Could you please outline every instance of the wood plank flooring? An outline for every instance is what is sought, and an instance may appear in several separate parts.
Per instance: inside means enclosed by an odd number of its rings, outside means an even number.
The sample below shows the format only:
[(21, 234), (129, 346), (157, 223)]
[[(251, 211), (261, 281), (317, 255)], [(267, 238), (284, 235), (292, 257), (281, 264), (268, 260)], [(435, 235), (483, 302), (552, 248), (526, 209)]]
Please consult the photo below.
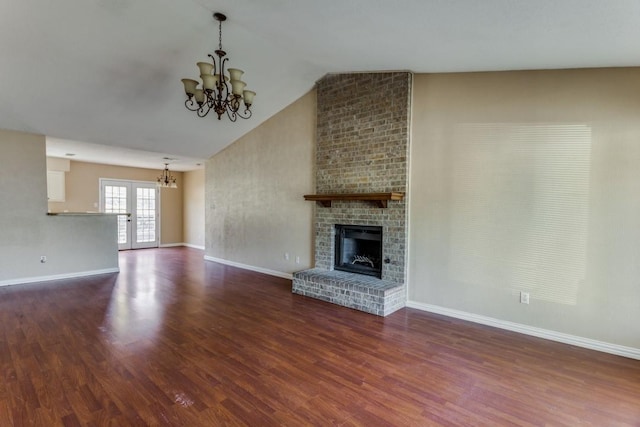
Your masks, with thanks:
[(0, 426), (127, 426), (131, 425), (194, 426), (242, 425), (259, 426), (337, 425), (342, 426), (640, 426), (640, 361), (609, 355), (409, 309), (382, 318), (292, 294), (290, 281), (204, 261), (202, 252), (185, 247), (121, 252), (121, 273), (0, 288)]

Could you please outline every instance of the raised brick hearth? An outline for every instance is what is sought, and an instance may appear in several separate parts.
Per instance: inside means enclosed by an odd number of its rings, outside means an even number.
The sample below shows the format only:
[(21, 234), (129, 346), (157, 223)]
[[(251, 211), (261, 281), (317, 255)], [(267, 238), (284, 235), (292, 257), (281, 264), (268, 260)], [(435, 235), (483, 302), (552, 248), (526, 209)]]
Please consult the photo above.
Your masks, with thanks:
[[(316, 194), (406, 192), (407, 176), (411, 86), (412, 76), (409, 72), (330, 74), (317, 82), (317, 115)], [(406, 265), (407, 215), (405, 199), (389, 201), (387, 208), (380, 208), (369, 202), (344, 200), (334, 201), (330, 207), (317, 206), (315, 210), (315, 269), (294, 273), (293, 292), (317, 298), (371, 313), (384, 316), (403, 307), (406, 299)], [(375, 226), (382, 226), (384, 264), (381, 279), (358, 274), (334, 271), (335, 224)]]
[(296, 273), (296, 280), (294, 280), (294, 293), (304, 295), (381, 316), (385, 316), (403, 307), (405, 303), (405, 289), (403, 285), (396, 283), (358, 274), (333, 270), (329, 271), (322, 269), (315, 268)]

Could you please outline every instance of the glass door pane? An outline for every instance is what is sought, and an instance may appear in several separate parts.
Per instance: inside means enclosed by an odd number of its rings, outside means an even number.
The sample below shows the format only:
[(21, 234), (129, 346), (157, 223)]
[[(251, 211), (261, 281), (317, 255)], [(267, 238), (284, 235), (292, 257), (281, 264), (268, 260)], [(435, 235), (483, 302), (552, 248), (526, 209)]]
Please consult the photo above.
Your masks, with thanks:
[(133, 248), (158, 247), (158, 235), (157, 231), (158, 225), (157, 217), (158, 205), (157, 195), (158, 191), (156, 184), (146, 183), (132, 183), (133, 190), (135, 191), (135, 230)]
[[(104, 181), (102, 187), (102, 192), (103, 212), (108, 213), (120, 213), (124, 214), (129, 212), (128, 207), (129, 184), (109, 182)], [(119, 250), (127, 249), (131, 249), (130, 228), (130, 222), (127, 215), (119, 215), (117, 218), (117, 239)]]
[(118, 216), (117, 229), (118, 246), (120, 250), (154, 247), (158, 246), (159, 241), (158, 230), (159, 194), (155, 183), (101, 179), (101, 204), (102, 212), (109, 213), (122, 213)]

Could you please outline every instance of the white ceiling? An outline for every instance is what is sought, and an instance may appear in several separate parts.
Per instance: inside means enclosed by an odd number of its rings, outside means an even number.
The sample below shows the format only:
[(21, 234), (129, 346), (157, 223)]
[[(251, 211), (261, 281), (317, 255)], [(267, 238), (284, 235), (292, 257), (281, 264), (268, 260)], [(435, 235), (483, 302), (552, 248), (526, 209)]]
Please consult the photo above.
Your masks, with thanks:
[[(318, 79), (330, 72), (409, 70), (416, 72), (447, 72), (619, 66), (640, 66), (640, 0), (268, 0), (2, 0), (0, 4), (0, 128), (45, 134), (55, 142), (58, 151), (68, 139), (72, 148), (78, 141), (149, 152), (149, 160), (162, 166), (162, 156), (177, 158), (195, 164), (213, 155), (310, 90)], [(201, 120), (184, 108), (184, 95), (180, 78), (197, 78), (196, 62), (204, 60), (217, 46), (217, 23), (212, 20), (212, 11), (227, 13), (228, 19), (223, 25), (223, 48), (227, 51), (230, 66), (244, 69), (247, 88), (257, 91), (252, 119), (234, 122), (209, 116)], [(116, 151), (115, 158), (125, 158), (129, 152)]]
[(109, 145), (91, 143), (47, 137), (46, 142), (47, 156), (63, 158), (77, 161), (133, 167), (153, 169), (162, 169), (165, 163), (170, 164), (170, 171), (189, 171), (204, 168), (204, 159), (176, 155), (169, 153), (163, 153), (147, 151)]

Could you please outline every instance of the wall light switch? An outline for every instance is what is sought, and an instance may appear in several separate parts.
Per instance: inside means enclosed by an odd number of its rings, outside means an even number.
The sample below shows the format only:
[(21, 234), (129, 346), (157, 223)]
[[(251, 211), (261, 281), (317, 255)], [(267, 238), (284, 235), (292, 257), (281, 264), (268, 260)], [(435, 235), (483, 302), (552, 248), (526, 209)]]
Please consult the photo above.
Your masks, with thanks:
[(529, 293), (527, 292), (520, 292), (520, 303), (525, 304), (529, 304)]

